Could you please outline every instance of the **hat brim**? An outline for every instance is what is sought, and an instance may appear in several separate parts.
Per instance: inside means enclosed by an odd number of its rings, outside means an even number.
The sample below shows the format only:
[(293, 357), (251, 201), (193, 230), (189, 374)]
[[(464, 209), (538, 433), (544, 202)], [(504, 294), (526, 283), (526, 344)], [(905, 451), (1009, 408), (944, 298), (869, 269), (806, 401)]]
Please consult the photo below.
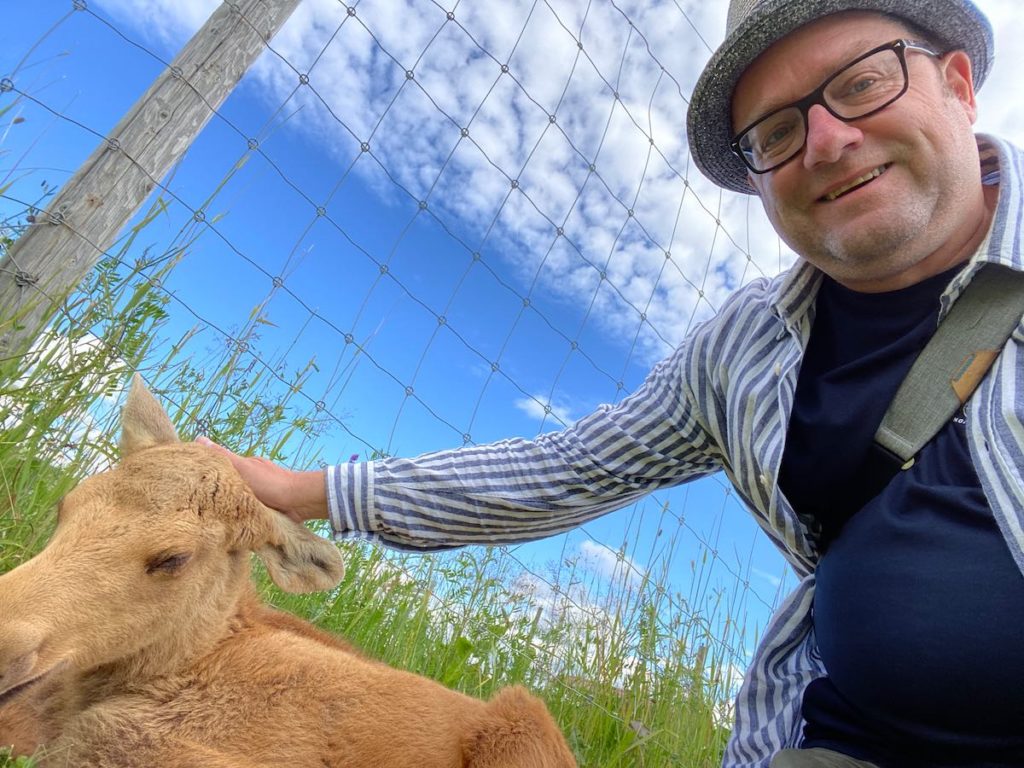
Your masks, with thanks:
[(710, 179), (726, 189), (749, 194), (755, 192), (749, 183), (746, 167), (730, 147), (732, 136), (731, 103), (733, 91), (743, 72), (770, 46), (796, 29), (825, 16), (844, 11), (859, 10), (872, 11), (894, 15), (929, 33), (932, 42), (946, 50), (964, 50), (971, 58), (975, 88), (979, 88), (989, 73), (992, 63), (993, 39), (991, 27), (987, 19), (972, 3), (961, 0), (769, 0), (759, 4), (729, 35), (708, 62), (692, 93), (687, 116), (687, 132), (691, 154), (698, 168)]

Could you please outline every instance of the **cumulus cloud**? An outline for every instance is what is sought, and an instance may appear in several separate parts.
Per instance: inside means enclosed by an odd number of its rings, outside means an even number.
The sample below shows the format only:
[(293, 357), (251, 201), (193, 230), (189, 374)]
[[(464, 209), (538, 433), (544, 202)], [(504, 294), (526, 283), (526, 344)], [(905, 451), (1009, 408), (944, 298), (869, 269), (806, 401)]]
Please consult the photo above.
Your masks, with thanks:
[[(586, 308), (587, 322), (636, 346), (639, 355), (650, 360), (663, 356), (698, 318), (709, 315), (737, 284), (779, 268), (779, 248), (767, 224), (746, 198), (724, 195), (690, 168), (685, 133), (686, 96), (709, 53), (694, 28), (715, 39), (724, 25), (724, 4), (604, 2), (582, 6), (569, 0), (458, 5), (452, 17), (430, 0), (368, 0), (353, 4), (353, 16), (337, 0), (305, 0), (271, 44), (277, 53), (262, 56), (250, 75), (270, 102), (303, 109), (295, 127), (313, 139), (319, 150), (360, 174), (384, 199), (424, 201), (432, 214), (460, 231), (489, 260), (500, 263), (524, 285)], [(211, 0), (103, 0), (103, 8), (149, 37), (181, 44), (217, 4)], [(308, 77), (308, 87), (298, 87), (299, 74)]]
[(1020, 146), (1024, 146), (1024, 123), (1020, 120), (1019, 95), (1020, 68), (1024, 61), (1024, 56), (1016, 42), (1024, 38), (1024, 19), (1019, 2), (1015, 0), (984, 0), (979, 4), (989, 17), (995, 30), (996, 39), (995, 43), (996, 63), (988, 79), (978, 94), (978, 129), (1003, 136)]
[(627, 555), (617, 551), (599, 542), (591, 540), (584, 540), (580, 546), (580, 552), (582, 564), (604, 578), (614, 582), (625, 582), (635, 584), (642, 582), (644, 575), (644, 569)]
[[(685, 134), (686, 102), (700, 71), (724, 30), (727, 4), (682, 0), (654, 4), (640, 0), (606, 0), (585, 4), (564, 0), (455, 4), (453, 12), (432, 0), (363, 0), (347, 5), (336, 0), (304, 0), (247, 77), (268, 103), (302, 115), (287, 127), (303, 133), (317, 152), (359, 175), (383, 200), (420, 206), (514, 282), (528, 299), (539, 293), (584, 312), (580, 328), (589, 327), (631, 349), (630, 355), (647, 364), (667, 354), (696, 322), (712, 314), (739, 284), (785, 269), (796, 257), (775, 235), (756, 198), (723, 192), (693, 169)], [(980, 98), (980, 128), (1024, 142), (1024, 129), (1015, 112), (1016, 68), (1007, 42), (1024, 33), (1024, 21), (1013, 0), (986, 0), (981, 4), (996, 26), (1000, 59)], [(216, 0), (99, 0), (102, 8), (140, 36), (175, 47), (183, 43), (218, 4)]]
[(605, 600), (608, 594), (622, 595), (618, 590), (609, 591), (607, 587), (611, 584), (634, 587), (642, 583), (646, 570), (627, 555), (621, 554), (597, 541), (588, 539), (581, 542), (575, 555), (571, 560), (578, 577), (569, 579), (567, 584), (558, 586), (530, 571), (524, 569), (512, 583), (513, 592), (527, 599), (532, 610), (540, 610), (545, 623), (579, 627), (602, 627), (610, 630), (619, 621)]
[(208, 18), (213, 11), (221, 4), (219, 0), (102, 0), (99, 4), (102, 9), (116, 17), (130, 23), (150, 40), (159, 42), (176, 48), (183, 44)]
[(559, 625), (565, 628), (579, 628), (582, 637), (587, 627), (610, 629), (615, 624), (615, 619), (609, 611), (594, 602), (584, 587), (578, 584), (571, 584), (565, 587), (557, 587), (534, 573), (524, 570), (514, 580), (511, 587), (513, 593), (527, 600), (532, 610), (540, 610), (542, 620), (546, 626)]

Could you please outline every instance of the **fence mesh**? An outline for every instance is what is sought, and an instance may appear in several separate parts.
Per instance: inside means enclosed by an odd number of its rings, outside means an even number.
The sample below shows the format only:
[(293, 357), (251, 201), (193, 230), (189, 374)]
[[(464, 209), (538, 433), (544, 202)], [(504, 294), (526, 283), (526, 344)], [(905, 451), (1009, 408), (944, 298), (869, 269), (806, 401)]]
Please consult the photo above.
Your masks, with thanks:
[[(751, 198), (724, 194), (691, 169), (683, 130), (688, 93), (724, 24), (724, 3), (683, 2), (560, 1), (454, 2), (450, 8), (428, 0), (306, 0), (169, 175), (151, 180), (160, 202), (122, 264), (143, 271), (169, 299), (162, 349), (178, 344), (212, 357), (229, 348), (241, 362), (243, 375), (262, 375), (303, 404), (302, 428), (282, 449), (297, 464), (414, 453), (558, 429), (604, 402), (617, 402), (736, 286), (778, 272), (790, 259)], [(724, 478), (714, 477), (651, 498), (561, 537), (501, 550), (515, 588), (546, 614), (572, 611), (613, 621), (606, 599), (610, 593), (657, 591), (672, 608), (707, 628), (713, 648), (691, 648), (699, 665), (709, 653), (736, 674), (745, 667), (758, 631), (786, 588), (782, 561), (759, 539)], [(45, 201), (118, 120), (217, 3), (52, 1), (9, 15), (2, 57), (0, 183), (4, 221), (28, 214), (43, 226)], [(213, 414), (196, 417), (194, 432), (213, 429)], [(560, 669), (559, 648), (548, 648), (548, 667)], [(109, 257), (116, 249), (83, 242)]]

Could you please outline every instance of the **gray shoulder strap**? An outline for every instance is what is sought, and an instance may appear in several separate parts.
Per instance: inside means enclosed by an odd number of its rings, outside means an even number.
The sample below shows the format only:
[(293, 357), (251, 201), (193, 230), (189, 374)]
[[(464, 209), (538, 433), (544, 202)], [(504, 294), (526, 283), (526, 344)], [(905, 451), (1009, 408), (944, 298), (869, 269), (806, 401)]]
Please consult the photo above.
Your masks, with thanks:
[(907, 468), (921, 448), (942, 428), (969, 397), (994, 362), (1003, 346), (1024, 315), (1024, 272), (988, 264), (974, 276), (953, 305), (899, 387), (875, 435), (875, 442), (898, 459)]

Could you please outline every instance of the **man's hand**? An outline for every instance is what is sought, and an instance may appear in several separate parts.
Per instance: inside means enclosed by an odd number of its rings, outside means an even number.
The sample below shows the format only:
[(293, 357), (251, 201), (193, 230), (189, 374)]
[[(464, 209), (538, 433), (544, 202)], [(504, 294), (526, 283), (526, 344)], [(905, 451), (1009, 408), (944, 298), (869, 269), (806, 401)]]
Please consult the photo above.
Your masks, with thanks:
[(261, 457), (246, 457), (240, 456), (204, 437), (198, 437), (194, 442), (220, 452), (228, 458), (259, 500), (267, 506), (277, 510), (298, 522), (313, 519), (325, 519), (328, 514), (324, 472), (320, 470), (308, 471), (289, 470)]

